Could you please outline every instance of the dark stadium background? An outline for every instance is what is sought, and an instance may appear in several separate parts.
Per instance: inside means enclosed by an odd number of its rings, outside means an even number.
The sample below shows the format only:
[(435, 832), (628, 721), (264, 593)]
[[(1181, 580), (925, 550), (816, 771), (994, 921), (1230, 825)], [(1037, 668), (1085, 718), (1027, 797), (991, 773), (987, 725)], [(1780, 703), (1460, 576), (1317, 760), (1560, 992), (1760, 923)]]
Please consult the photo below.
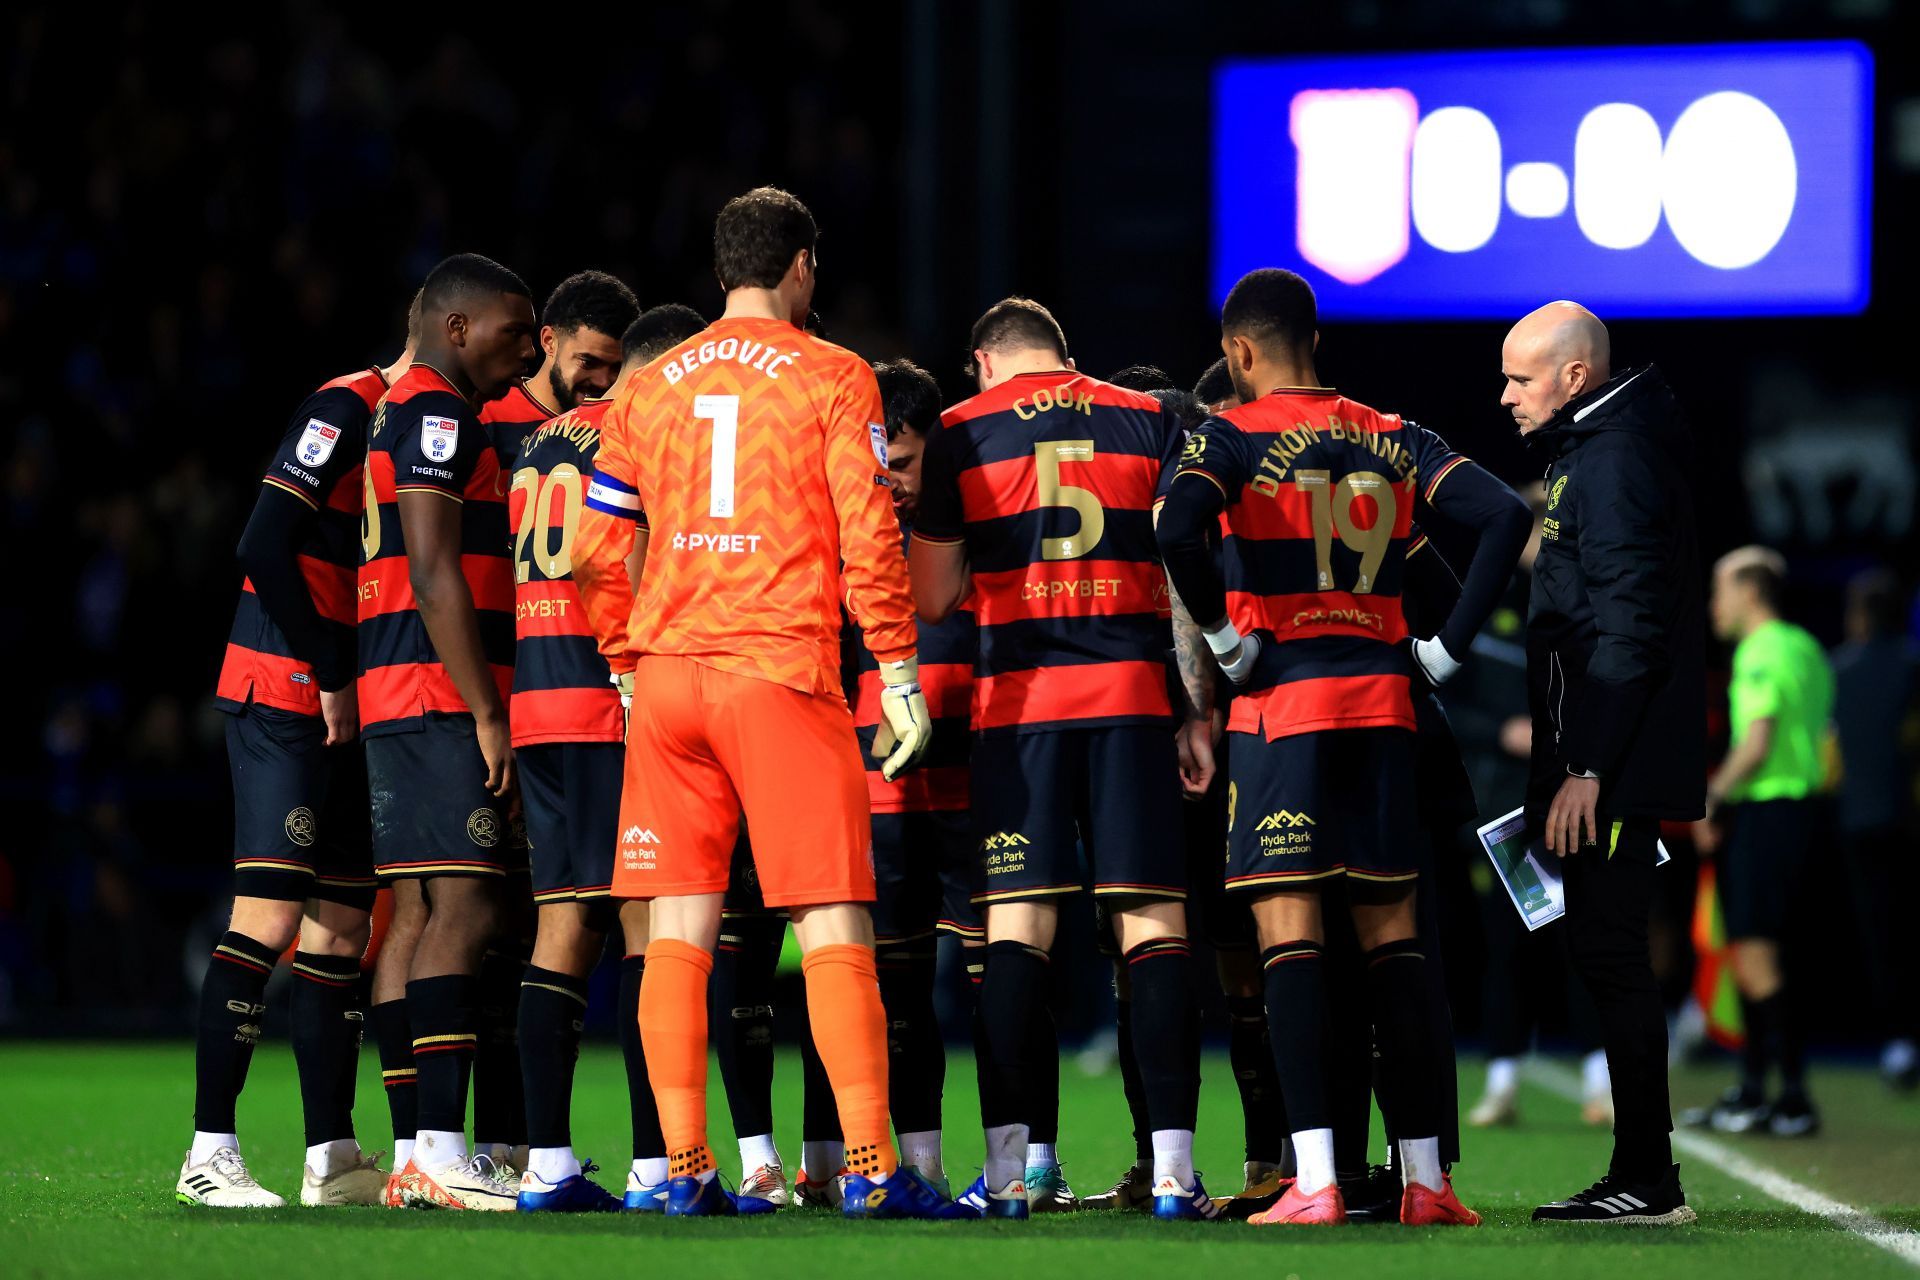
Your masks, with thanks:
[[(1207, 299), (1209, 68), (1223, 54), (1857, 37), (1876, 49), (1874, 300), (1860, 318), (1614, 324), (1617, 363), (1659, 362), (1691, 410), (1708, 464), (1699, 498), (1709, 552), (1754, 536), (1744, 466), (1751, 443), (1822, 422), (1914, 423), (1911, 214), (1920, 182), (1920, 98), (1897, 0), (1483, 0), (1355, 0), (1341, 4), (957, 1), (862, 5), (790, 2), (573, 9), (266, 4), (201, 19), (173, 6), (10, 5), (0, 26), (0, 448), (9, 575), (0, 603), (8, 681), (0, 857), (0, 1030), (175, 1033), (189, 1026), (188, 976), (226, 887), (231, 814), (219, 721), (209, 700), (239, 580), (232, 553), (264, 459), (293, 405), (320, 380), (397, 353), (408, 293), (444, 253), (476, 249), (514, 266), (542, 297), (563, 274), (591, 265), (620, 274), (647, 304), (684, 300), (712, 316), (720, 299), (709, 270), (711, 217), (724, 198), (764, 181), (791, 187), (812, 205), (823, 228), (821, 311), (833, 336), (871, 358), (912, 355), (960, 396), (966, 329), (986, 302), (1021, 291), (1055, 307), (1082, 368), (1100, 375), (1148, 361), (1189, 383), (1215, 355), (1216, 319)], [(1516, 483), (1532, 472), (1497, 404), (1501, 323), (1327, 326), (1321, 371), (1357, 396), (1418, 418)], [(1877, 562), (1913, 575), (1914, 515), (1849, 527), (1844, 489), (1826, 495), (1840, 520), (1819, 537), (1793, 512), (1791, 615), (1833, 643), (1846, 578)], [(1805, 908), (1817, 927), (1820, 1039), (1863, 1050), (1871, 1039), (1845, 889), (1826, 876)], [(1478, 922), (1468, 908), (1448, 934), (1463, 1035), (1475, 1028)], [(1692, 875), (1686, 859), (1667, 876), (1670, 918), (1684, 921)], [(1074, 1024), (1098, 1021), (1097, 976), (1085, 969)]]

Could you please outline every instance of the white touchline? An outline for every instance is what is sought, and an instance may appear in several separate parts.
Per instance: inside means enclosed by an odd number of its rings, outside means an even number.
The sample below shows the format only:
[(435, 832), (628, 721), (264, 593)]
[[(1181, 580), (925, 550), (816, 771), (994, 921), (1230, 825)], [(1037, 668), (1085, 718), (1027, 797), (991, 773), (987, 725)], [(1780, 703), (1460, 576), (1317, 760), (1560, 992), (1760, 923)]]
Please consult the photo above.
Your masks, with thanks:
[[(1774, 1198), (1804, 1212), (1830, 1220), (1864, 1240), (1920, 1268), (1920, 1233), (1898, 1227), (1753, 1161), (1720, 1141), (1690, 1131), (1676, 1130), (1672, 1137), (1674, 1148), (1704, 1162)], [(1559, 1064), (1535, 1059), (1528, 1062), (1524, 1071), (1530, 1082), (1568, 1101), (1579, 1103), (1583, 1097), (1582, 1082), (1576, 1073)]]

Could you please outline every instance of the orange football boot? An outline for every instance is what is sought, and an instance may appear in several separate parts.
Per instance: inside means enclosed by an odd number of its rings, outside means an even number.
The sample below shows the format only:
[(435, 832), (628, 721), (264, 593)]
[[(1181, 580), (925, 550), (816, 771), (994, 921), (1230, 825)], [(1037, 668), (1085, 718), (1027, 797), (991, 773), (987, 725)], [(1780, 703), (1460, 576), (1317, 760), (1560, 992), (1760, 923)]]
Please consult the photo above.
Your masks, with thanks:
[(1288, 1184), (1283, 1195), (1271, 1208), (1248, 1219), (1249, 1223), (1256, 1226), (1289, 1225), (1338, 1225), (1347, 1222), (1346, 1207), (1337, 1183), (1331, 1183), (1310, 1195), (1302, 1193), (1297, 1182)]
[(1400, 1213), (1401, 1223), (1411, 1226), (1478, 1226), (1481, 1221), (1480, 1216), (1461, 1202), (1453, 1190), (1450, 1175), (1443, 1174), (1443, 1186), (1439, 1191), (1409, 1180), (1404, 1190)]

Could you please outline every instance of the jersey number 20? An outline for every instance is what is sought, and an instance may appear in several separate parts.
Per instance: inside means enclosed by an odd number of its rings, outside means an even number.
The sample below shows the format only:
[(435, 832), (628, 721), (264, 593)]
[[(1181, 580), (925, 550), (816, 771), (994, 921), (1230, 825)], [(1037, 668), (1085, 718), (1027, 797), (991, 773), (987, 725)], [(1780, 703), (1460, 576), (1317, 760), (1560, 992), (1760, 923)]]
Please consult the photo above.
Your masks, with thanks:
[[(536, 468), (528, 467), (515, 471), (512, 481), (513, 490), (527, 489), (515, 538), (514, 557), (516, 582), (528, 583), (533, 565), (537, 561), (544, 579), (551, 581), (570, 577), (573, 565), (571, 556), (584, 496), (585, 482), (579, 469), (568, 462), (556, 465), (544, 480)], [(559, 546), (553, 546), (553, 529), (559, 529)]]

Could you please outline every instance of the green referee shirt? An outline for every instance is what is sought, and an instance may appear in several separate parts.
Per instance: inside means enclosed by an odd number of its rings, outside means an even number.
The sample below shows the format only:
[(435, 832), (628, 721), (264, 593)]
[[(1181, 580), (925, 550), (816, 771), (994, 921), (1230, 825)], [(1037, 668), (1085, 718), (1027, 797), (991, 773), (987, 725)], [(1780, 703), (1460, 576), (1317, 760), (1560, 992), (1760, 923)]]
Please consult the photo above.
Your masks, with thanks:
[(1728, 794), (1732, 802), (1803, 798), (1818, 792), (1824, 779), (1822, 748), (1834, 704), (1834, 678), (1826, 656), (1818, 642), (1802, 627), (1777, 619), (1761, 625), (1741, 641), (1734, 652), (1730, 695), (1733, 742), (1742, 741), (1755, 720), (1772, 719), (1773, 729), (1770, 751), (1756, 772)]

